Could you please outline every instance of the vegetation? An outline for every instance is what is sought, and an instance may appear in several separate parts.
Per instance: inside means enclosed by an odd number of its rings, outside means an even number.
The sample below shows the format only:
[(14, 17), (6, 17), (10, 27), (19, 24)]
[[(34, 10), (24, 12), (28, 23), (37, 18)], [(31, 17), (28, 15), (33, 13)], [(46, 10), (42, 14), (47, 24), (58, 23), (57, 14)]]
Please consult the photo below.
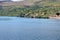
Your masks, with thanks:
[(13, 16), (22, 17), (35, 18), (49, 18), (49, 16), (53, 16), (58, 12), (60, 12), (60, 3), (58, 2), (46, 2), (42, 1), (44, 2), (35, 2), (33, 6), (22, 6), (24, 7), (16, 6), (8, 6), (10, 7), (6, 6), (0, 6), (0, 16)]

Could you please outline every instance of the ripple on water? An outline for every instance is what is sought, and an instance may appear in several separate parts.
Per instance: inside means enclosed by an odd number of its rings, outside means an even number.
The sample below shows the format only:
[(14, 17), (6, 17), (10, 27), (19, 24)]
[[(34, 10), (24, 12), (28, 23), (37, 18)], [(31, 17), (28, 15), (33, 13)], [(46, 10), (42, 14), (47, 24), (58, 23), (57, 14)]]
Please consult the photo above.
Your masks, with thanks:
[[(0, 16), (0, 40), (60, 40), (60, 20), (50, 19), (33, 19), (23, 18), (11, 17), (7, 17), (3, 18), (5, 17), (1, 18)], [(2, 20), (4, 21), (1, 21)], [(9, 20), (9, 21), (8, 22), (8, 20)]]

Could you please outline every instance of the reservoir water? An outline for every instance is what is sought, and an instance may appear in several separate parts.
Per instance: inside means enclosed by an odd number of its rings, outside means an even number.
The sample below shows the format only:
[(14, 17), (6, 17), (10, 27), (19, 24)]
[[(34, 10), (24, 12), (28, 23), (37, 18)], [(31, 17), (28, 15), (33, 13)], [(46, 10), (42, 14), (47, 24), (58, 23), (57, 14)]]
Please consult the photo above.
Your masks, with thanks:
[(13, 17), (0, 17), (0, 40), (60, 40), (60, 20), (58, 19), (41, 19), (27, 18)]

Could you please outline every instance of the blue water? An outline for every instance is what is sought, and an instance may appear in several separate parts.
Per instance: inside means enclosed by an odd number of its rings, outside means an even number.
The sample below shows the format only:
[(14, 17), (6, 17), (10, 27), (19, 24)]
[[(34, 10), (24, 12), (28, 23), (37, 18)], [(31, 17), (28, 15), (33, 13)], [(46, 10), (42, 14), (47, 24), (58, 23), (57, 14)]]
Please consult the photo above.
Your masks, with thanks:
[(60, 40), (60, 20), (58, 19), (37, 19), (27, 18), (13, 17), (0, 17), (0, 40)]

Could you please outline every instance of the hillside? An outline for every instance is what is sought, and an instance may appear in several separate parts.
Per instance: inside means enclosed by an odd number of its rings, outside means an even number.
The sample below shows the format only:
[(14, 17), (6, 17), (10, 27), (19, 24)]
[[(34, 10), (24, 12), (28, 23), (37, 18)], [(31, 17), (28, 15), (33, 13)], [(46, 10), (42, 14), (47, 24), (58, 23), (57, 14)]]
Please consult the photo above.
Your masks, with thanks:
[(56, 13), (60, 13), (60, 0), (23, 0), (25, 1), (15, 2), (1, 2), (0, 5), (0, 16), (14, 16), (23, 17), (36, 18), (49, 18), (51, 16), (56, 16)]
[(60, 0), (23, 0), (25, 1), (15, 2), (9, 1), (11, 2), (5, 1), (0, 1), (0, 5), (5, 6), (20, 6), (25, 5), (29, 6), (34, 5), (39, 5), (37, 4), (42, 5), (40, 4), (44, 5), (48, 4), (49, 6), (49, 3), (56, 4), (54, 3), (59, 3), (60, 1)]

